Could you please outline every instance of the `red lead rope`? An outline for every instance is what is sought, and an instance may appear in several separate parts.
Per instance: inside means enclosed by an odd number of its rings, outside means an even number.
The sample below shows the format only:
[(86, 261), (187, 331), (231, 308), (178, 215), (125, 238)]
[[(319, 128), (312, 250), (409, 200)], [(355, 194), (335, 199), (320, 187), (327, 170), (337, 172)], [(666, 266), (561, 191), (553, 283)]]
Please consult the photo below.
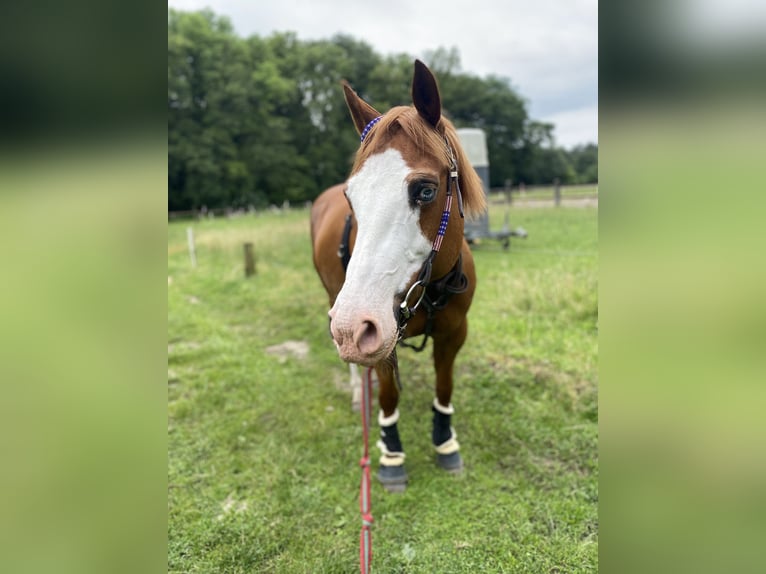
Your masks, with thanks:
[(372, 366), (367, 371), (367, 375), (362, 385), (362, 405), (361, 409), (363, 432), (364, 453), (360, 463), (362, 470), (362, 476), (360, 488), (360, 511), (362, 519), (362, 526), (360, 536), (360, 574), (369, 574), (372, 557), (372, 546), (371, 527), (373, 520), (371, 512), (371, 486), (370, 463), (368, 446), (371, 409), (372, 383)]

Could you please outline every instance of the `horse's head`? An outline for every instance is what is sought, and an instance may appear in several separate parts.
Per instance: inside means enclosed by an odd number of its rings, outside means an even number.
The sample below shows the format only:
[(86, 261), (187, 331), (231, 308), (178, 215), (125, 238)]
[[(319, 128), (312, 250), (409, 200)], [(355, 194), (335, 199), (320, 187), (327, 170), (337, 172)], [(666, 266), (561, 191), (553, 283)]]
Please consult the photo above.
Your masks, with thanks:
[[(450, 174), (456, 165), (464, 210), (468, 216), (482, 213), (485, 206), (481, 181), (465, 157), (452, 124), (442, 116), (439, 91), (434, 77), (425, 65), (416, 60), (412, 89), (413, 106), (395, 107), (383, 115), (365, 102), (344, 82), (345, 99), (357, 130), (363, 137), (347, 185), (346, 195), (355, 215), (358, 226), (355, 245), (347, 270), (345, 282), (330, 312), (332, 334), (342, 360), (371, 366), (388, 357), (394, 350), (398, 337), (398, 327), (394, 311), (416, 279), (418, 273), (431, 253), (445, 208)], [(434, 278), (447, 261), (446, 272), (457, 259), (463, 240), (463, 222), (457, 209), (451, 209), (439, 256), (434, 263)]]

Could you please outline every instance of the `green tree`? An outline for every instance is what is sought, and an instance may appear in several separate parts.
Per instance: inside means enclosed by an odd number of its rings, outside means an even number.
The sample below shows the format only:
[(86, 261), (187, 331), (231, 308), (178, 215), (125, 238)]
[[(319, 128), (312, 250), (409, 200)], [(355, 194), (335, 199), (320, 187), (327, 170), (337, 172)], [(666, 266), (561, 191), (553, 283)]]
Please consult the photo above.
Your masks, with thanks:
[(590, 144), (576, 146), (569, 151), (568, 155), (576, 175), (576, 183), (594, 183), (598, 182), (598, 145)]
[[(267, 37), (238, 38), (229, 20), (208, 10), (188, 12), (168, 10), (168, 209), (173, 210), (277, 204), (313, 199), (325, 188), (346, 178), (358, 140), (344, 104), (340, 82), (346, 78), (363, 98), (382, 112), (395, 105), (409, 105), (413, 58), (408, 54), (378, 55), (369, 44), (346, 35), (337, 35), (327, 40), (300, 41), (294, 33), (277, 33)], [(526, 103), (506, 79), (492, 76), (482, 78), (462, 72), (457, 48), (438, 48), (426, 54), (426, 60), (439, 78), (444, 113), (459, 127), (479, 127), (486, 131), (491, 169), (491, 185), (500, 186), (508, 178), (529, 183), (548, 183), (558, 176), (563, 182), (597, 181), (597, 145), (581, 146), (568, 152), (553, 146), (553, 126), (530, 119)]]
[(372, 99), (368, 102), (378, 110), (382, 112), (392, 107), (411, 104), (411, 89), (413, 69), (413, 58), (406, 54), (388, 55), (381, 60), (371, 73), (368, 88)]
[(235, 204), (239, 194), (249, 187), (249, 174), (240, 157), (236, 139), (239, 126), (234, 118), (247, 111), (246, 70), (242, 56), (242, 47), (227, 18), (218, 18), (210, 11), (184, 13), (170, 10), (168, 20), (168, 144), (169, 209), (195, 208), (207, 203), (226, 205)]
[(525, 123), (527, 119), (526, 105), (522, 98), (512, 90), (507, 80), (493, 76), (482, 78), (467, 74), (448, 74), (439, 80), (445, 114), (459, 127), (475, 127), (484, 129), (487, 139), (490, 167), (490, 186), (501, 186), (506, 179), (517, 179), (517, 166), (513, 159), (523, 140)]

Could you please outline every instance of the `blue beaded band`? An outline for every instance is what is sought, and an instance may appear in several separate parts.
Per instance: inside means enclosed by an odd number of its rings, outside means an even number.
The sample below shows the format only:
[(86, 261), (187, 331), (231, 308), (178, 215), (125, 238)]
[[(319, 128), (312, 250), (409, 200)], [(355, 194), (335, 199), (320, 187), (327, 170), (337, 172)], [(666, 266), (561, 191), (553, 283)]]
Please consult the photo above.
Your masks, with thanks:
[(360, 142), (363, 142), (366, 136), (375, 124), (379, 122), (381, 120), (383, 116), (379, 116), (369, 122), (364, 129), (361, 134), (360, 138)]

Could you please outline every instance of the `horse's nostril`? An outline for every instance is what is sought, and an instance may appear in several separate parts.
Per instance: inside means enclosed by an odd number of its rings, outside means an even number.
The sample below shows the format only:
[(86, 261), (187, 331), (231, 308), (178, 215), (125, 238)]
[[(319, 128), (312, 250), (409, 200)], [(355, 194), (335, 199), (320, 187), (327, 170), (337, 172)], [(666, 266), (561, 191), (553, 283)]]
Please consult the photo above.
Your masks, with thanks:
[(345, 338), (344, 335), (344, 330), (338, 329), (332, 318), (330, 318), (329, 325), (329, 329), (331, 337), (336, 346), (340, 346), (343, 342)]
[(380, 331), (376, 324), (372, 321), (367, 320), (362, 322), (360, 326), (355, 332), (354, 341), (360, 352), (367, 354), (373, 354), (379, 350), (382, 340), (380, 335)]

